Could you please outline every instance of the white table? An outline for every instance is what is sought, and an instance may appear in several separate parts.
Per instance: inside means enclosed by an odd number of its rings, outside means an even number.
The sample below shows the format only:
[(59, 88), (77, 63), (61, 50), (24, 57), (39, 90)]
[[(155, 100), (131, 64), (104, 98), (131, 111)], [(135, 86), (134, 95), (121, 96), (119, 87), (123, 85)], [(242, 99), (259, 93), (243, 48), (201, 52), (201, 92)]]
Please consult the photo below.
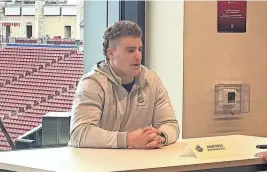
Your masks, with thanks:
[[(67, 147), (57, 148), (46, 148), (30, 150), (18, 150), (0, 153), (0, 169), (15, 171), (24, 171), (31, 172), (52, 171), (73, 172), (88, 171), (92, 172), (103, 171), (144, 171), (162, 171), (166, 172), (171, 171), (188, 171), (195, 170), (212, 169), (228, 167), (257, 166), (255, 165), (265, 164), (263, 160), (254, 156), (255, 153), (263, 150), (256, 149), (256, 144), (267, 144), (267, 138), (237, 135), (233, 135), (231, 136), (226, 136), (190, 139), (179, 140), (177, 143), (160, 149), (148, 150), (122, 149), (100, 149), (78, 148)], [(194, 157), (179, 157), (187, 142), (196, 141), (200, 141), (206, 139), (221, 139), (232, 142), (235, 154), (233, 157), (228, 157), (212, 159), (198, 159)]]

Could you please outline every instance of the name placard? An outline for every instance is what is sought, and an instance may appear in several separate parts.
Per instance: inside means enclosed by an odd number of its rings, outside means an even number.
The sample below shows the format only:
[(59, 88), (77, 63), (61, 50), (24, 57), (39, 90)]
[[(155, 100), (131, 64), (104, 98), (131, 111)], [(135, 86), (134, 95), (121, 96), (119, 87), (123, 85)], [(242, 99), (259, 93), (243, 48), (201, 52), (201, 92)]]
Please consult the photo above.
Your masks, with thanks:
[(205, 141), (199, 142), (188, 143), (183, 152), (181, 155), (183, 157), (194, 156), (201, 159), (210, 158), (217, 158), (233, 156), (233, 152), (232, 145), (228, 142), (222, 141), (218, 141), (209, 140)]

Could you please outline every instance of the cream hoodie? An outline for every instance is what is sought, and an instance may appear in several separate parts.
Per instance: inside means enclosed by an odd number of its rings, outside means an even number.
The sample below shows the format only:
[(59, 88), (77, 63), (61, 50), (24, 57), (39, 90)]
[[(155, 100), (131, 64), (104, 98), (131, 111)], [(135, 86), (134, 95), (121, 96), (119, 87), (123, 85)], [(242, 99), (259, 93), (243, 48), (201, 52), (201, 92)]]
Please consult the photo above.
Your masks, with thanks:
[(70, 140), (69, 145), (76, 147), (105, 148), (127, 148), (126, 142), (127, 132), (130, 131), (149, 126), (160, 129), (166, 138), (165, 146), (175, 142), (178, 138), (179, 134), (179, 129), (177, 120), (175, 119), (175, 115), (166, 90), (157, 74), (143, 66), (141, 66), (141, 73), (136, 79), (131, 92), (129, 93), (125, 90), (121, 83), (121, 79), (117, 76), (108, 64), (104, 61), (103, 61), (96, 64), (90, 72), (82, 76), (77, 88), (74, 99), (72, 110), (70, 134)]

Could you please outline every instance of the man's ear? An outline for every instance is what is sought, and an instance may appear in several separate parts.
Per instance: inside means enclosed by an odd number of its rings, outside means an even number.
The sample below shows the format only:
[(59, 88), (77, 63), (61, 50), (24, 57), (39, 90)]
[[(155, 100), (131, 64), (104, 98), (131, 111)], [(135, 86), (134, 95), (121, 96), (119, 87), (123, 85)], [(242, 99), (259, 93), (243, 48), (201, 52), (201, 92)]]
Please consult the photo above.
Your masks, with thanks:
[(113, 49), (112, 48), (108, 48), (107, 51), (107, 55), (110, 59), (113, 58)]

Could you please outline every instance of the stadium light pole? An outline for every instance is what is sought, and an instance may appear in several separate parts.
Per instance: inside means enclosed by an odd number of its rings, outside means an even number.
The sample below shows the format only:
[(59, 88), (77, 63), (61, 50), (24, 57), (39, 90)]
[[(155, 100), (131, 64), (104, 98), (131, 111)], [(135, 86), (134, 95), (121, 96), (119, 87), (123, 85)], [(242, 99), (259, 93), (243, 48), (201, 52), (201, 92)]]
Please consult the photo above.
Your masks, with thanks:
[(5, 127), (4, 126), (2, 119), (0, 117), (0, 128), (4, 134), (5, 137), (8, 143), (12, 150), (16, 149), (15, 148), (14, 144)]

